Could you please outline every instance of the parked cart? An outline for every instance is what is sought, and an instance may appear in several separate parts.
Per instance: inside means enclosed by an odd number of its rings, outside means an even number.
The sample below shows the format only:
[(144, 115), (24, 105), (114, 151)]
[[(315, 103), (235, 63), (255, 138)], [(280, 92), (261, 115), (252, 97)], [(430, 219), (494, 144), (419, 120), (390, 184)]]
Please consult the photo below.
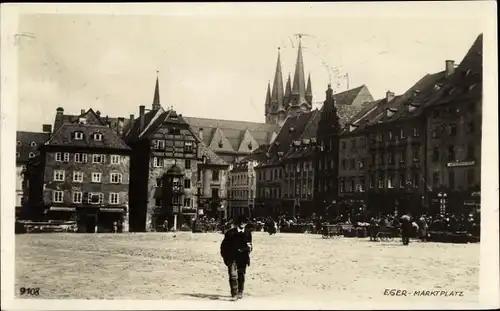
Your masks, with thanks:
[(342, 226), (340, 225), (323, 225), (322, 228), (322, 236), (324, 239), (331, 238), (338, 238), (342, 236)]
[(392, 241), (395, 239), (394, 238), (398, 237), (398, 228), (397, 228), (390, 226), (378, 226), (378, 231), (377, 228), (372, 228), (376, 230), (375, 241), (379, 240), (382, 241)]

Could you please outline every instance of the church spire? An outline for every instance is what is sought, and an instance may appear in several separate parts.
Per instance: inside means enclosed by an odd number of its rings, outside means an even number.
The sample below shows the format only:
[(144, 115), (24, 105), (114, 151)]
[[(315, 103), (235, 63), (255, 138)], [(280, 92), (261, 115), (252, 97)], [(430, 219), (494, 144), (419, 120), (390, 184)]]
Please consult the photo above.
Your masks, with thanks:
[(309, 73), (308, 78), (306, 90), (305, 96), (308, 103), (311, 103), (312, 101), (312, 93), (311, 78)]
[(160, 102), (159, 85), (159, 80), (158, 75), (159, 71), (157, 71), (157, 76), (155, 88), (154, 92), (154, 96), (153, 100), (152, 109), (155, 110), (159, 109), (161, 107)]
[(275, 75), (273, 85), (271, 101), (272, 105), (273, 112), (278, 109), (283, 105), (283, 81), (281, 65), (280, 56), (280, 48), (278, 48), (278, 55)]
[(289, 104), (291, 100), (292, 91), (291, 86), (291, 78), (289, 73), (285, 88), (284, 103), (284, 108), (287, 109)]
[(299, 105), (303, 103), (306, 102), (305, 97), (306, 90), (305, 79), (303, 59), (302, 52), (301, 40), (301, 36), (299, 34), (299, 43), (298, 52), (295, 69), (293, 85), (292, 94), (294, 98), (294, 103), (292, 104)]
[(265, 115), (267, 116), (270, 110), (271, 102), (271, 95), (270, 84), (270, 80), (268, 83), (266, 96), (265, 105)]

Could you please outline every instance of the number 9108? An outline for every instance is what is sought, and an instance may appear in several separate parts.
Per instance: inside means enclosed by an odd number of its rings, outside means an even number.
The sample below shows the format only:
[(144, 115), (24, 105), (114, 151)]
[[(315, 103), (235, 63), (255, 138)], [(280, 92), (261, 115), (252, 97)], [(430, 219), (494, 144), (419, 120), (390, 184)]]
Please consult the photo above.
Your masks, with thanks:
[(20, 290), (20, 295), (38, 296), (39, 294), (39, 288), (31, 288), (21, 287)]

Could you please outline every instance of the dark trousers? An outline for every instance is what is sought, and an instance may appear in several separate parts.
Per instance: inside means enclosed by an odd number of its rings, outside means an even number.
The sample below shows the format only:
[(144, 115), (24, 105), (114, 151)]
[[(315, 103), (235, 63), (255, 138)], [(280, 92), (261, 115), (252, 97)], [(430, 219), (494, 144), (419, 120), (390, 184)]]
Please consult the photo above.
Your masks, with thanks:
[(229, 282), (231, 291), (231, 295), (234, 296), (238, 293), (242, 293), (244, 289), (245, 278), (246, 268), (246, 264), (240, 263), (235, 260), (233, 260), (228, 266), (228, 270)]
[(410, 233), (408, 228), (404, 228), (403, 226), (402, 233), (402, 239), (403, 245), (409, 245), (410, 241)]

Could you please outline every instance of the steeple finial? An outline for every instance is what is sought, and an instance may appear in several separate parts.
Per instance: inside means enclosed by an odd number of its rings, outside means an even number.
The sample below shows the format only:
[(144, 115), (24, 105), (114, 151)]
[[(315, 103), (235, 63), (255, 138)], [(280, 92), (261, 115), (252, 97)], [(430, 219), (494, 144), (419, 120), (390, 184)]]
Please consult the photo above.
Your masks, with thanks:
[(292, 90), (292, 94), (294, 98), (294, 104), (299, 105), (306, 102), (306, 87), (303, 61), (301, 41), (301, 35), (299, 35), (299, 42), (298, 51), (295, 69), (293, 84)]
[(270, 110), (271, 104), (271, 92), (270, 81), (268, 81), (267, 92), (266, 92), (265, 109), (265, 116), (267, 116)]
[(278, 55), (275, 75), (273, 84), (271, 100), (271, 104), (272, 110), (279, 109), (283, 104), (283, 92), (284, 94), (283, 85), (283, 81), (281, 64), (280, 55), (280, 49), (278, 46)]
[(155, 88), (154, 92), (154, 96), (153, 100), (152, 109), (155, 110), (159, 109), (161, 107), (160, 102), (159, 85), (159, 72), (157, 69), (157, 76)]

